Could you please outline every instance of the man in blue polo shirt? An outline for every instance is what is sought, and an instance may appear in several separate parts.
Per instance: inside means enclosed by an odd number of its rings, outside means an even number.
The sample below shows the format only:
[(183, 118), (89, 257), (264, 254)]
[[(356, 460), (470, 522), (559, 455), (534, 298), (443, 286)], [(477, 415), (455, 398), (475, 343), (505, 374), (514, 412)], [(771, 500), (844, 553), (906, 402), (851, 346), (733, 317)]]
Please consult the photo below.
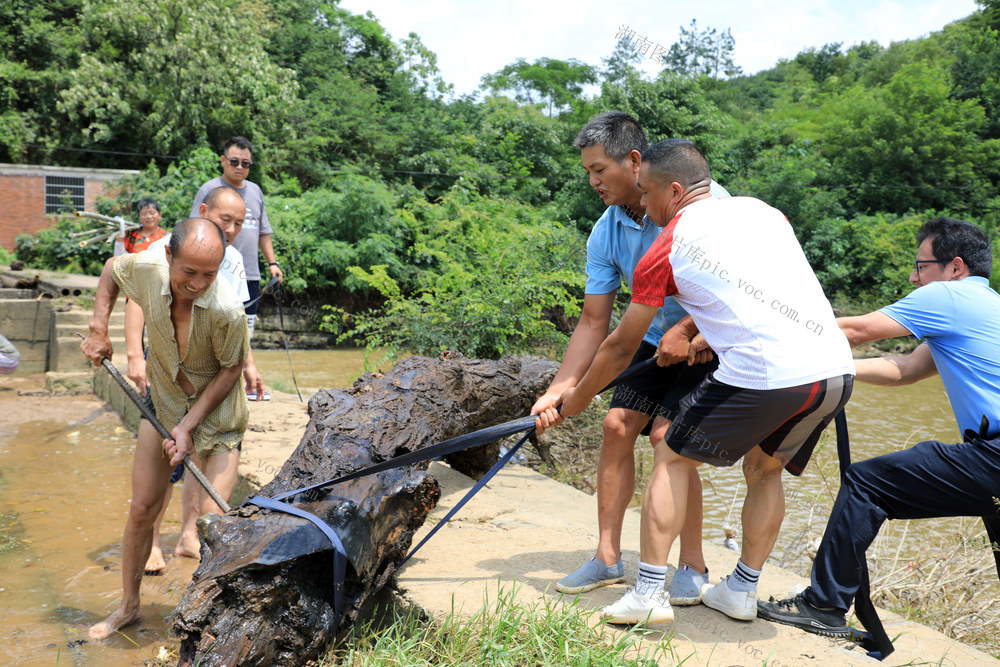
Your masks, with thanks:
[[(919, 247), (910, 281), (919, 287), (901, 300), (878, 311), (859, 317), (840, 318), (838, 322), (852, 346), (892, 337), (912, 335), (925, 341), (908, 356), (856, 360), (857, 380), (882, 385), (905, 385), (940, 373), (964, 442), (954, 445), (931, 441), (849, 466), (813, 565), (811, 586), (797, 597), (774, 602), (758, 602), (758, 616), (827, 636), (849, 636), (845, 617), (859, 588), (865, 553), (885, 519), (910, 519), (958, 516), (982, 516), (991, 542), (1000, 542), (1000, 515), (996, 501), (1000, 491), (1000, 297), (987, 282), (992, 268), (991, 244), (985, 233), (969, 223), (940, 217), (923, 224), (917, 235)], [(1000, 573), (1000, 553), (994, 552)]]
[[(574, 141), (590, 183), (608, 207), (593, 229), (587, 243), (587, 279), (582, 315), (572, 335), (562, 365), (546, 392), (537, 401), (530, 412), (538, 415), (538, 433), (562, 421), (555, 407), (563, 390), (576, 384), (585, 373), (607, 335), (616, 294), (623, 282), (631, 287), (634, 268), (662, 230), (646, 216), (637, 180), (642, 151), (648, 147), (647, 137), (635, 119), (621, 111), (601, 113), (583, 127)], [(655, 366), (617, 386), (603, 427), (604, 434), (597, 475), (599, 542), (595, 557), (555, 584), (558, 591), (571, 595), (625, 580), (620, 548), (623, 517), (634, 495), (634, 445), (639, 434), (648, 434), (653, 443), (662, 438), (682, 399), (718, 364), (707, 351), (696, 365)], [(690, 517), (681, 536), (680, 565), (670, 585), (670, 602), (680, 605), (696, 604), (701, 601), (700, 587), (708, 579), (702, 551), (701, 483), (694, 472), (689, 501)], [(653, 358), (662, 335), (688, 313), (669, 296), (655, 317), (631, 365)], [(728, 198), (729, 194), (713, 180), (709, 190), (713, 196)]]

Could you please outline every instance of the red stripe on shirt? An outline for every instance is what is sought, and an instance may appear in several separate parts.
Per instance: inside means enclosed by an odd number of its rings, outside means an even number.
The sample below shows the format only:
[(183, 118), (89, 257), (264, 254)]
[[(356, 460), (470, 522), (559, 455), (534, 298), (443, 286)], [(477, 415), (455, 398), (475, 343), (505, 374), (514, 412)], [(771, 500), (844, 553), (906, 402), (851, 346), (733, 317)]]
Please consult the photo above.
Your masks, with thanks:
[(678, 292), (674, 279), (670, 257), (673, 244), (674, 232), (681, 214), (677, 214), (659, 235), (637, 265), (633, 276), (632, 293), (632, 302), (653, 307), (661, 307), (665, 297), (674, 295)]

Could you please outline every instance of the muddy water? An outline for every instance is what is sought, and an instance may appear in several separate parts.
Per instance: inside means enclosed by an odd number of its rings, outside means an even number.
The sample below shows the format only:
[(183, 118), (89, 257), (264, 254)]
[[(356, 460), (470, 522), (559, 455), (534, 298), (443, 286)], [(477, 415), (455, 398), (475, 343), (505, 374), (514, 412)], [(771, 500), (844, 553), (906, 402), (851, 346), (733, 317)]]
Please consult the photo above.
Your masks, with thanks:
[[(287, 392), (295, 392), (293, 379), (303, 392), (303, 398), (309, 400), (303, 391), (308, 388), (311, 389), (310, 394), (318, 388), (347, 387), (365, 370), (373, 370), (378, 367), (382, 357), (377, 353), (369, 355), (362, 349), (344, 348), (318, 350), (291, 350), (287, 353), (283, 350), (254, 350), (254, 358), (267, 387), (273, 386)], [(391, 367), (382, 362), (383, 368)]]
[[(193, 560), (171, 558), (180, 527), (179, 487), (163, 524), (163, 544), (169, 566), (163, 575), (145, 577), (142, 588), (144, 620), (102, 643), (87, 640), (87, 628), (114, 610), (121, 595), (120, 539), (127, 519), (134, 437), (116, 416), (94, 397), (33, 397), (44, 385), (44, 376), (3, 376), (0, 380), (0, 665), (98, 665), (110, 667), (139, 664), (158, 656), (162, 647), (176, 646), (167, 621), (197, 565)], [(366, 368), (364, 350), (291, 351), (294, 374), (306, 400), (317, 387), (346, 386)], [(295, 391), (287, 355), (282, 351), (259, 351), (257, 359), (267, 385)]]
[[(145, 620), (102, 643), (87, 642), (87, 628), (115, 609), (121, 588), (120, 543), (130, 496), (129, 475), (135, 440), (118, 418), (93, 397), (42, 398), (18, 395), (18, 391), (36, 391), (45, 382), (41, 376), (5, 378), (0, 386), (0, 665), (134, 665), (157, 655), (160, 646), (168, 642), (167, 618), (194, 569), (194, 562), (171, 563), (168, 574), (144, 579), (143, 589)], [(168, 511), (164, 529), (169, 536), (179, 529), (179, 503)], [(175, 539), (165, 539), (165, 545), (172, 550)]]
[[(938, 376), (913, 385), (902, 387), (883, 387), (857, 383), (847, 411), (853, 461), (860, 460), (906, 448), (926, 439), (957, 443), (961, 438), (942, 384)], [(783, 476), (786, 499), (786, 515), (772, 561), (807, 572), (810, 562), (803, 552), (821, 536), (839, 486), (839, 471), (834, 430), (832, 425), (824, 435), (814, 457), (801, 477)], [(726, 524), (739, 528), (742, 502), (746, 488), (740, 466), (722, 469), (701, 466), (704, 487), (705, 540), (722, 541)], [(953, 518), (909, 522), (887, 522), (873, 548), (900, 549), (900, 557), (907, 559), (927, 550), (928, 546), (954, 543), (957, 523)]]

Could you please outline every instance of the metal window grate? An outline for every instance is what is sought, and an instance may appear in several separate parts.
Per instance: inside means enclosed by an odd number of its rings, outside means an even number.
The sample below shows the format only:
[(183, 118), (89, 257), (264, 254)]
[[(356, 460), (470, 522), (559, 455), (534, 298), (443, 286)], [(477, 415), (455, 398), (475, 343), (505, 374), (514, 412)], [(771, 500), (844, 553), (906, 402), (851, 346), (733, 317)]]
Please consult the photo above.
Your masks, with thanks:
[(75, 177), (45, 176), (45, 214), (57, 213), (68, 210), (85, 210), (85, 179)]

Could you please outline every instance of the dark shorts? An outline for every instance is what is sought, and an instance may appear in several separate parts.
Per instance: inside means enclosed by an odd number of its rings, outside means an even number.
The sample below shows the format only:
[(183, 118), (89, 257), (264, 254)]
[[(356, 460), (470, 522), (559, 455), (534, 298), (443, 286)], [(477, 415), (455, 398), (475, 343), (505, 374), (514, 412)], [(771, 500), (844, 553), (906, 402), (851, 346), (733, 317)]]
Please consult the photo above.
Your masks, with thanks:
[(681, 401), (680, 414), (673, 422), (665, 437), (668, 446), (681, 456), (718, 466), (731, 466), (757, 445), (766, 453), (780, 460), (789, 474), (798, 475), (802, 473), (823, 430), (844, 407), (851, 395), (854, 379), (852, 375), (837, 376), (804, 385), (772, 390), (743, 389), (718, 382), (710, 374), (699, 387)]
[[(184, 463), (180, 462), (173, 470), (169, 481), (173, 484), (181, 480), (184, 474), (185, 468)], [(148, 387), (145, 395), (143, 398), (144, 403), (149, 409), (151, 413), (155, 416), (156, 411), (151, 396), (151, 387)], [(235, 450), (240, 452), (242, 443), (241, 442), (236, 445)]]
[[(716, 369), (718, 365), (717, 357), (710, 362), (689, 366), (685, 363), (676, 364), (666, 367), (654, 366), (629, 378), (616, 387), (610, 404), (610, 408), (623, 408), (649, 415), (650, 419), (642, 431), (642, 435), (649, 435), (654, 417), (659, 416), (669, 420), (677, 416), (681, 399), (698, 387), (708, 374)], [(629, 368), (656, 355), (656, 347), (647, 342), (643, 341), (630, 363)]]
[(248, 315), (256, 315), (258, 311), (259, 303), (258, 297), (260, 293), (260, 280), (246, 280), (249, 296), (249, 300), (244, 303), (245, 307), (245, 313)]
[[(170, 483), (176, 483), (182, 478), (184, 471), (184, 463), (179, 463), (172, 472), (170, 479)], [(147, 387), (147, 391), (143, 397), (143, 402), (153, 415), (155, 416), (156, 412), (151, 395), (151, 387)]]

